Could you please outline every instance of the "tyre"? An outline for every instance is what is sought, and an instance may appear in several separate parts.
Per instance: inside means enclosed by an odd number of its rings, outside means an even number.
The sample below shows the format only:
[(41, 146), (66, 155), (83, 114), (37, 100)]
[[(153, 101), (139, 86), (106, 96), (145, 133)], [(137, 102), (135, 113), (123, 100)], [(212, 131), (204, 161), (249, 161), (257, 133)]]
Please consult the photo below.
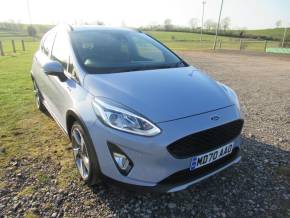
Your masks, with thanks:
[(46, 109), (43, 103), (43, 99), (39, 89), (34, 79), (33, 81), (33, 85), (35, 96), (35, 101), (37, 109), (41, 111), (41, 112), (45, 112), (46, 110)]
[(73, 150), (74, 160), (77, 168), (81, 177), (85, 182), (87, 185), (92, 186), (100, 183), (100, 172), (96, 154), (94, 147), (91, 142), (90, 137), (87, 135), (82, 126), (77, 120), (73, 125), (71, 129), (71, 134), (70, 132), (72, 146)]

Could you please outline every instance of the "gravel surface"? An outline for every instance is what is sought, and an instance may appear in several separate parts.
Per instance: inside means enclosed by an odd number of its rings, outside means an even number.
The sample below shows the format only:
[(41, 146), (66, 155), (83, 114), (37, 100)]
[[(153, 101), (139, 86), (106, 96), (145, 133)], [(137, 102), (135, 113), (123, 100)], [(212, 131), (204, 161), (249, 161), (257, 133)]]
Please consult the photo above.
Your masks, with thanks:
[[(61, 167), (49, 158), (40, 158), (24, 157), (16, 159), (11, 159), (5, 170), (5, 186), (0, 188), (0, 217), (21, 217), (25, 214), (54, 217), (83, 217), (87, 216), (102, 217), (161, 217), (290, 217), (290, 66), (290, 56), (274, 56), (248, 53), (223, 52), (215, 53), (209, 52), (184, 52), (180, 53), (188, 62), (207, 72), (216, 79), (232, 87), (238, 93), (245, 116), (246, 122), (242, 137), (242, 160), (240, 164), (236, 165), (209, 179), (196, 185), (188, 190), (171, 194), (143, 193), (126, 191), (119, 188), (102, 185), (90, 189), (77, 179), (72, 181), (66, 189), (59, 189), (57, 177)], [(36, 177), (34, 172), (43, 172), (43, 177)], [(28, 189), (33, 186), (34, 192)], [(68, 150), (64, 152), (72, 152)]]

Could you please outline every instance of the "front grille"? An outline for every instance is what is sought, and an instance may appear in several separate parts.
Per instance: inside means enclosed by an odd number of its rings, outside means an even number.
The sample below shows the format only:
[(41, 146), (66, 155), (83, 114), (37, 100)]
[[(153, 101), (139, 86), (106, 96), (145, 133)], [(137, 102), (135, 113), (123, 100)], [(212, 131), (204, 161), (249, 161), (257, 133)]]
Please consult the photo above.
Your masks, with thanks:
[(166, 186), (179, 185), (185, 184), (187, 183), (203, 177), (221, 168), (236, 159), (239, 155), (239, 148), (234, 148), (231, 154), (227, 155), (224, 157), (205, 166), (196, 169), (192, 171), (189, 170), (189, 168), (185, 170), (180, 171), (171, 175), (158, 183), (160, 185)]
[(176, 158), (186, 158), (208, 152), (228, 143), (234, 140), (238, 136), (240, 135), (243, 125), (243, 120), (237, 120), (232, 122), (216, 127), (190, 135), (178, 140), (167, 147), (168, 151)]

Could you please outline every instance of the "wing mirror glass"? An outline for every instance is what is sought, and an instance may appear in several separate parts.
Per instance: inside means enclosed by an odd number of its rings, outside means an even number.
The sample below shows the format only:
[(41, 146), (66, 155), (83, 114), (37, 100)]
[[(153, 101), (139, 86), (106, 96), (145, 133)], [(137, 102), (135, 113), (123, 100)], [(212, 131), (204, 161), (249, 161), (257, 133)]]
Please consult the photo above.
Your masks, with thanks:
[(61, 79), (63, 79), (65, 77), (64, 73), (64, 69), (61, 63), (57, 61), (50, 61), (48, 62), (43, 65), (43, 69), (44, 71), (47, 75), (56, 76), (60, 78)]

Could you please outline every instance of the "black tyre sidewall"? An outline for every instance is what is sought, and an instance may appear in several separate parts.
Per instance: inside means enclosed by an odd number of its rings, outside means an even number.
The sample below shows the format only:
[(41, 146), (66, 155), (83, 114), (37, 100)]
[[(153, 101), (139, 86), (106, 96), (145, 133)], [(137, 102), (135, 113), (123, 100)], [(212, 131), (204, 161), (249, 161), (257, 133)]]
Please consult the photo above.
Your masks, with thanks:
[[(43, 112), (47, 111), (46, 110), (45, 106), (43, 105), (41, 93), (39, 89), (35, 80), (33, 80), (33, 83), (34, 89), (37, 89), (37, 94), (39, 98), (38, 104), (38, 108), (37, 109)], [(37, 101), (36, 96), (35, 97), (35, 101)]]

